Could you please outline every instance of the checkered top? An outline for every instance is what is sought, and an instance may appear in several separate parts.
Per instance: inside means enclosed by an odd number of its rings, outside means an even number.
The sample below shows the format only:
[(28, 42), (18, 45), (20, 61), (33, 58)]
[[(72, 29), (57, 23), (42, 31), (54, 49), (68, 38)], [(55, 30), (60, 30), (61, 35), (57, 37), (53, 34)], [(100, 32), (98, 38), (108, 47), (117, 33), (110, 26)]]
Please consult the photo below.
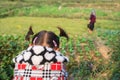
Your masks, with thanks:
[(35, 66), (27, 64), (15, 64), (14, 73), (14, 79), (12, 80), (66, 80), (67, 76), (65, 69), (64, 71), (64, 67), (63, 63), (59, 63), (61, 62), (57, 63), (50, 63), (43, 65)]
[(27, 63), (31, 65), (41, 65), (46, 63), (50, 63), (63, 62), (61, 63), (68, 62), (69, 61), (67, 57), (63, 56), (59, 51), (54, 51), (52, 48), (40, 46), (31, 46), (29, 47), (28, 48), (28, 49), (23, 51), (17, 56), (13, 59), (13, 62), (16, 63)]
[(69, 61), (67, 57), (63, 56), (60, 52), (56, 51), (55, 51), (51, 48), (40, 46), (31, 46), (26, 50), (22, 51), (19, 55), (14, 58), (13, 61), (15, 63), (14, 74), (14, 79), (12, 80), (66, 80), (67, 74), (67, 73), (64, 68), (64, 62), (68, 62)]

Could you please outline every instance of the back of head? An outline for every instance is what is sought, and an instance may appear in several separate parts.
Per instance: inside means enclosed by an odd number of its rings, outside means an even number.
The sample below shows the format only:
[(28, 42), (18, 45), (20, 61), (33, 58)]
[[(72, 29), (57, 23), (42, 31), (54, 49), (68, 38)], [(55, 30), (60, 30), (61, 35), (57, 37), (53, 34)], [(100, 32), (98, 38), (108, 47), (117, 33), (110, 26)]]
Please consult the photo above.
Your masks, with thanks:
[(47, 32), (48, 31), (42, 30), (44, 31), (41, 31), (34, 35), (34, 36), (32, 40), (32, 44), (35, 45), (42, 45), (43, 44), (45, 39), (44, 39)]
[(59, 47), (59, 37), (54, 33), (50, 31), (41, 31), (39, 32), (34, 36), (32, 40), (32, 44), (35, 45), (47, 46), (52, 48), (57, 47)]
[(46, 42), (49, 46), (49, 47), (54, 48), (57, 47), (55, 48), (59, 48), (60, 41), (59, 40), (59, 36), (58, 36), (54, 33), (50, 31), (47, 32), (47, 37)]
[(68, 41), (69, 38), (67, 34), (66, 33), (62, 28), (58, 27), (58, 28), (60, 32), (59, 36), (55, 34), (55, 33), (51, 31), (47, 31), (45, 30), (41, 31), (34, 35), (34, 36), (32, 40), (32, 45), (38, 45), (45, 46), (53, 48), (59, 48), (60, 42), (60, 37), (66, 37)]

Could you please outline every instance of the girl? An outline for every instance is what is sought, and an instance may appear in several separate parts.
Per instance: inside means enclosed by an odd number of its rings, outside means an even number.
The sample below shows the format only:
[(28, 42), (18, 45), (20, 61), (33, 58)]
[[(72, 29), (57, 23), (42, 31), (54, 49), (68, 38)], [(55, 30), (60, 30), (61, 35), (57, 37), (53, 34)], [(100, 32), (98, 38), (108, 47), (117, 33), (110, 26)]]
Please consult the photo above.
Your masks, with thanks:
[[(62, 28), (58, 27), (59, 31), (60, 29), (60, 34), (58, 37), (56, 34), (51, 31), (47, 31), (45, 30), (41, 31), (34, 35), (33, 39), (32, 40), (32, 45), (30, 46), (25, 50), (20, 53), (22, 54), (20, 54), (13, 59), (14, 64), (15, 62), (14, 75), (14, 79), (12, 80), (67, 80), (67, 76), (66, 72), (64, 68), (64, 63), (69, 61), (67, 57), (63, 56), (59, 51), (60, 41), (59, 41), (61, 36), (66, 37), (68, 39), (69, 39), (68, 35), (66, 33)], [(29, 38), (30, 36), (29, 32), (27, 35), (27, 37), (29, 40), (28, 36)], [(32, 31), (31, 27), (28, 32)]]

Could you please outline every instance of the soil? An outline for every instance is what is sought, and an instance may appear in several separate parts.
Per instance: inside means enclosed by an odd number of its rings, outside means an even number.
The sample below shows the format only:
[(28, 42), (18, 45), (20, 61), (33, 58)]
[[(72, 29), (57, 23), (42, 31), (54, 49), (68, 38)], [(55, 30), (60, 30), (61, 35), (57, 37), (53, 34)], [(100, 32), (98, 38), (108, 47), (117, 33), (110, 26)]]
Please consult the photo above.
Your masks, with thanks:
[(95, 41), (95, 45), (99, 52), (100, 52), (104, 59), (109, 59), (110, 58), (110, 54), (109, 53), (111, 52), (111, 48), (110, 48), (104, 44), (106, 42), (101, 39), (102, 38), (97, 37), (97, 39)]

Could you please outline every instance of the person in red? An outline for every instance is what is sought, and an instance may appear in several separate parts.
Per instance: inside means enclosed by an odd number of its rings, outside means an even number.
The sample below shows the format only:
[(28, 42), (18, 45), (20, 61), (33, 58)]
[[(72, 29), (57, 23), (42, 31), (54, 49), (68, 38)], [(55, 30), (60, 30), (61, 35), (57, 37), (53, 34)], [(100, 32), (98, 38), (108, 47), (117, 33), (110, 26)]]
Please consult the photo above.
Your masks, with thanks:
[(90, 15), (89, 22), (88, 26), (90, 34), (94, 29), (94, 25), (96, 21), (96, 17), (95, 12), (93, 9)]

